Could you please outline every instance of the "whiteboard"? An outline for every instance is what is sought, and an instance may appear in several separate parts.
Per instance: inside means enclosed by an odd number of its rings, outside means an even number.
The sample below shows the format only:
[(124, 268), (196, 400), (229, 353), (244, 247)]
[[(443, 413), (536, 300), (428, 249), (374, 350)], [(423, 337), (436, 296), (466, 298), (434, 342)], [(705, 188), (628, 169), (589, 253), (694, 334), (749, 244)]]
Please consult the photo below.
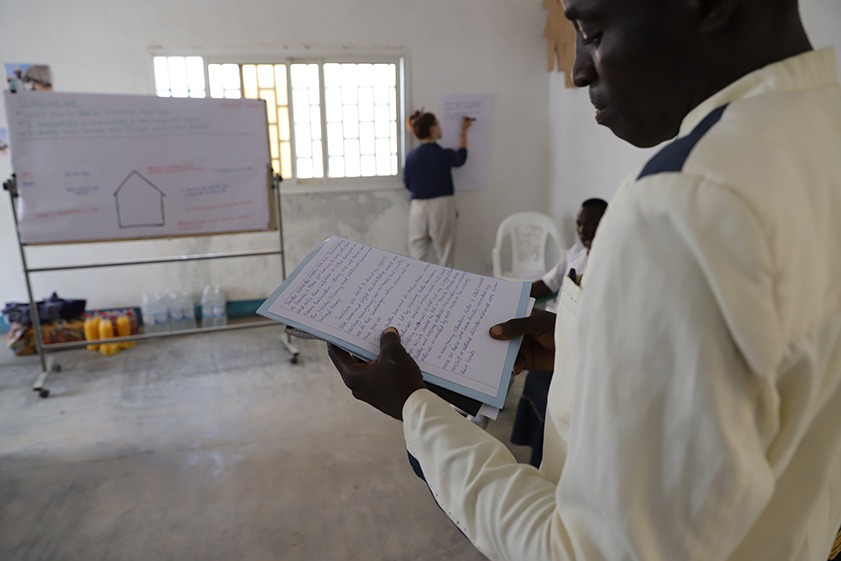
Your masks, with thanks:
[(261, 100), (179, 99), (150, 96), (45, 92), (4, 93), (12, 160), (19, 195), (17, 205), (21, 243), (29, 244), (109, 240), (194, 235), (240, 231), (267, 230), (270, 226), (270, 162), (265, 101)]

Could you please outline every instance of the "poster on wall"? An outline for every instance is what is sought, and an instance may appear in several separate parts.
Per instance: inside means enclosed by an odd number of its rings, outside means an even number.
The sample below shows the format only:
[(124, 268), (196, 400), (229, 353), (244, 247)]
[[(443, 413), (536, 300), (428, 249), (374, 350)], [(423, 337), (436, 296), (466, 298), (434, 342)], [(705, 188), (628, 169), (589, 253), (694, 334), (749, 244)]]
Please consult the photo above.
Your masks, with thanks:
[(444, 94), (441, 99), (441, 109), (438, 114), (442, 130), (441, 146), (456, 148), (459, 144), (462, 121), (465, 116), (475, 119), (467, 132), (468, 148), (468, 159), (462, 167), (453, 170), (453, 178), (456, 191), (470, 191), (482, 189), (487, 186), (489, 173), (489, 143), (491, 104), (491, 96), (487, 94)]
[(50, 67), (44, 64), (14, 63), (5, 63), (5, 73), (7, 88), (12, 93), (16, 93), (24, 91), (52, 91), (52, 79)]

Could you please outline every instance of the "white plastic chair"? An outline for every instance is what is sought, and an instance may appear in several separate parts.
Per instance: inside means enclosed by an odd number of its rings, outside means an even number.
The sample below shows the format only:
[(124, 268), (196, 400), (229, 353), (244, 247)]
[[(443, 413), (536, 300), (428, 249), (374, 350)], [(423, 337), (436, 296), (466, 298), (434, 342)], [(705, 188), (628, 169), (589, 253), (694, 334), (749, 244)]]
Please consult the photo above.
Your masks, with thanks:
[[(562, 253), (557, 227), (553, 219), (547, 215), (537, 212), (519, 212), (509, 216), (501, 222), (497, 232), (496, 242), (492, 252), (493, 275), (498, 278), (533, 281), (538, 279), (556, 263), (547, 263), (547, 245), (554, 244), (557, 257)], [(510, 241), (511, 264), (503, 267), (502, 260), (503, 250), (506, 240)]]

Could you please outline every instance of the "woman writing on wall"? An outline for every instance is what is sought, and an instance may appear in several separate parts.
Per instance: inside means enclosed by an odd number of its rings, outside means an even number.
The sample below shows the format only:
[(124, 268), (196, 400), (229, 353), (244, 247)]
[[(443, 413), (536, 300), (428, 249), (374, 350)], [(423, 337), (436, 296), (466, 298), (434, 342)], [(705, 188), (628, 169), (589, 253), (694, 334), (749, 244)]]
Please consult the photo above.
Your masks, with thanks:
[(459, 146), (457, 150), (440, 147), (437, 141), (441, 138), (441, 127), (435, 115), (421, 109), (413, 113), (408, 119), (409, 125), (421, 143), (407, 154), (404, 170), (404, 184), (411, 193), (409, 220), (409, 248), (411, 257), (420, 260), (426, 259), (431, 241), (434, 246), (441, 266), (453, 267), (456, 227), (456, 213), (453, 182), (451, 170), (464, 164), (467, 158), (467, 130), (474, 120), (465, 116), (462, 122)]

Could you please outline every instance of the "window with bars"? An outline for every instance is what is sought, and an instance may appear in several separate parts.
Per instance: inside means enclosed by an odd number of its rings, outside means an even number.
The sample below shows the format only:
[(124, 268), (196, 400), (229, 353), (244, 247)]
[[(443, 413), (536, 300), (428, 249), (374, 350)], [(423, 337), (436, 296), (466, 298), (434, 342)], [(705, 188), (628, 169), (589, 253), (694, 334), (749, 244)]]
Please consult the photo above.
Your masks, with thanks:
[(399, 80), (401, 60), (397, 59), (366, 62), (320, 61), (291, 61), (280, 63), (211, 63), (199, 56), (155, 56), (153, 62), (157, 95), (165, 97), (259, 98), (266, 101), (271, 156), (274, 172), (285, 178), (309, 179), (375, 177), (393, 177), (399, 174), (400, 148), (398, 118), (401, 90)]

